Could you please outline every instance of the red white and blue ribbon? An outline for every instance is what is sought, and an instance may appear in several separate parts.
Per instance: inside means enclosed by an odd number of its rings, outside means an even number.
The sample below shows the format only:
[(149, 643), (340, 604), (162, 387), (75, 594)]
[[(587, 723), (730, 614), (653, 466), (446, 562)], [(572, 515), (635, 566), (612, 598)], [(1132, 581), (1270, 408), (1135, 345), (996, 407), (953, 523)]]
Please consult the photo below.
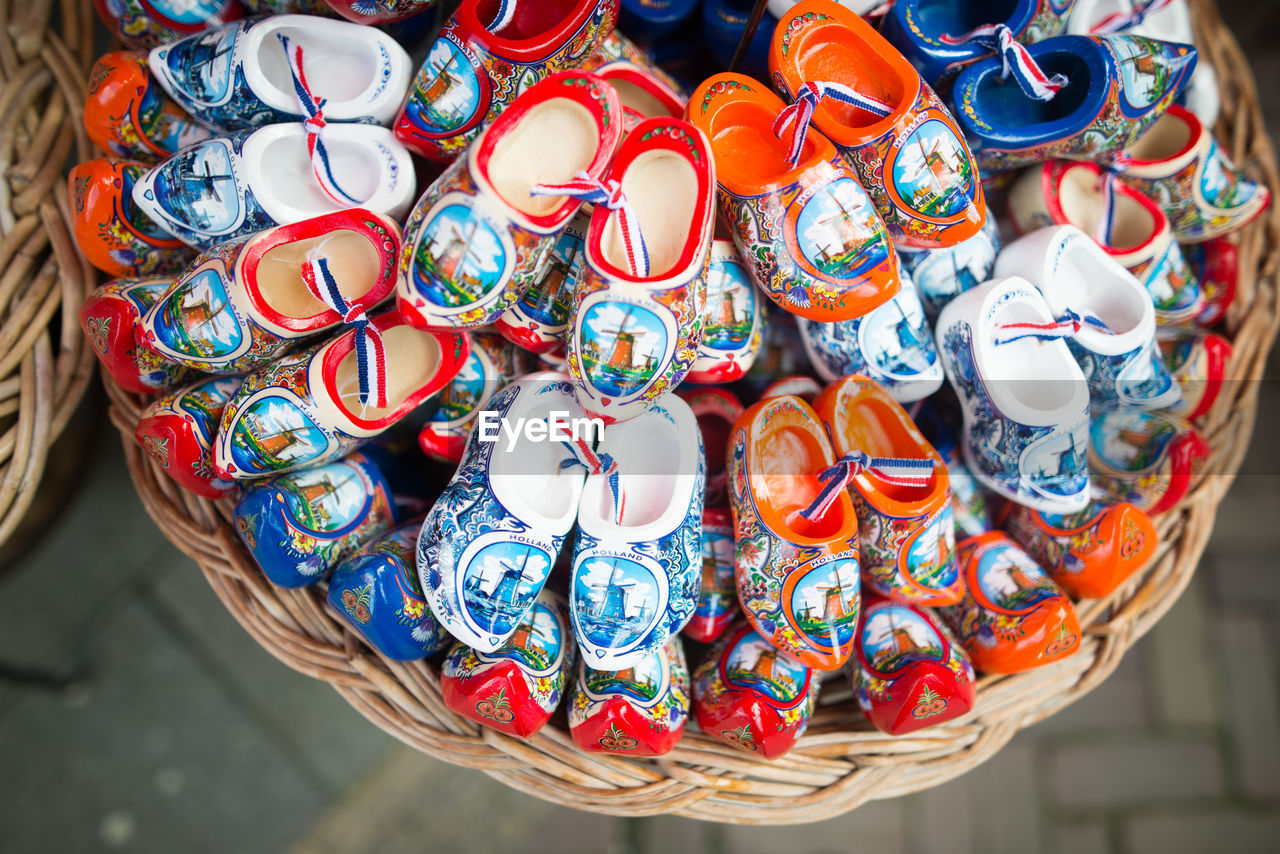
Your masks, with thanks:
[(1132, 4), (1129, 13), (1115, 12), (1105, 17), (1091, 26), (1090, 32), (1096, 34), (1110, 34), (1120, 32), (1143, 23), (1146, 17), (1162, 10), (1171, 4), (1174, 0), (1138, 0)]
[(363, 308), (350, 306), (343, 297), (324, 257), (305, 262), (302, 269), (302, 279), (311, 294), (342, 316), (343, 322), (354, 328), (360, 404), (384, 407), (388, 405), (386, 356), (384, 343), (380, 331), (372, 324)]
[(825, 484), (817, 497), (800, 515), (811, 521), (821, 517), (858, 474), (866, 472), (891, 485), (910, 487), (920, 487), (927, 486), (933, 474), (935, 463), (934, 459), (873, 457), (861, 451), (851, 451), (833, 465), (819, 473), (818, 479)]
[(562, 184), (537, 184), (530, 189), (530, 194), (537, 196), (568, 196), (596, 205), (602, 205), (616, 213), (630, 270), (634, 276), (649, 276), (650, 261), (638, 220), (628, 202), (618, 181), (613, 178), (605, 182), (591, 176), (584, 171), (578, 171), (570, 182)]
[(1100, 176), (1100, 189), (1102, 196), (1102, 213), (1095, 228), (1093, 236), (1095, 242), (1103, 246), (1110, 246), (1115, 217), (1116, 185), (1116, 175), (1108, 172)]
[(277, 33), (277, 37), (282, 45), (290, 68), (296, 94), (307, 117), (302, 122), (307, 135), (307, 146), (315, 178), (322, 191), (336, 204), (343, 207), (359, 206), (361, 202), (348, 194), (338, 185), (322, 134), (327, 124), (322, 111), (327, 99), (315, 97), (308, 84), (303, 67), (303, 49), (301, 45), (290, 48), (290, 40), (283, 33)]
[(574, 458), (561, 461), (560, 469), (564, 469), (576, 466), (581, 466), (587, 469), (588, 475), (605, 475), (612, 496), (613, 520), (615, 524), (620, 524), (624, 505), (617, 462), (607, 453), (597, 454), (588, 442), (580, 438), (574, 439), (561, 439), (561, 443), (571, 452)]
[(1087, 326), (1108, 334), (1114, 333), (1103, 320), (1091, 312), (1080, 313), (1068, 308), (1056, 321), (1041, 323), (1023, 322), (998, 324), (996, 329), (1006, 334), (995, 339), (995, 345), (1002, 345), (1029, 338), (1044, 341), (1050, 341), (1074, 336)]
[(1069, 81), (1063, 74), (1048, 76), (1036, 63), (1025, 46), (1017, 42), (1011, 29), (1005, 24), (988, 24), (976, 28), (961, 36), (941, 35), (939, 40), (948, 45), (959, 45), (974, 41), (989, 46), (1002, 58), (1003, 66), (1001, 78), (1006, 80), (1011, 72), (1023, 92), (1029, 97), (1044, 101), (1052, 99)]
[(487, 26), (488, 32), (497, 33), (509, 24), (514, 16), (516, 4), (516, 0), (501, 0), (497, 11), (492, 22)]
[(797, 165), (817, 103), (825, 98), (829, 98), (856, 107), (879, 117), (887, 117), (893, 112), (893, 105), (859, 93), (845, 85), (833, 82), (807, 81), (797, 91), (794, 103), (787, 105), (779, 114), (773, 123), (773, 133), (781, 140), (791, 126), (791, 134), (788, 145), (788, 161), (793, 165)]

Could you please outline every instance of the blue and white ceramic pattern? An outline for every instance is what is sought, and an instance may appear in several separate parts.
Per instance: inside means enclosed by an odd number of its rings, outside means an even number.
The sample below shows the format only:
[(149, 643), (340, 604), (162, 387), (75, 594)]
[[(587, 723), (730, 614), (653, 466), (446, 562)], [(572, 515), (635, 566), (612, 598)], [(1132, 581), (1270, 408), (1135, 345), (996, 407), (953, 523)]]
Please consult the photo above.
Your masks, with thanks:
[(910, 274), (928, 317), (934, 319), (946, 304), (960, 294), (990, 280), (1001, 245), (994, 217), (989, 216), (978, 234), (952, 247), (940, 249), (915, 251), (899, 248), (902, 270)]

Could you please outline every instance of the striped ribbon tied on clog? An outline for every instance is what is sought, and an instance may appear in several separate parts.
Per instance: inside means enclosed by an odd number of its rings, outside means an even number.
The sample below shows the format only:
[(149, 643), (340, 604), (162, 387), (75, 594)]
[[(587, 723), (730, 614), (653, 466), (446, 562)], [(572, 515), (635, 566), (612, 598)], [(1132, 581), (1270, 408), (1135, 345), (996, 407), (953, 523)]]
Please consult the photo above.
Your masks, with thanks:
[(327, 124), (322, 111), (327, 99), (315, 98), (307, 81), (303, 67), (303, 49), (300, 44), (291, 49), (289, 37), (277, 32), (277, 37), (283, 47), (293, 80), (296, 95), (307, 117), (303, 122), (313, 173), (321, 189), (335, 204), (345, 207), (358, 206), (361, 202), (348, 194), (338, 185), (322, 134)]
[(1132, 4), (1129, 12), (1115, 12), (1105, 17), (1091, 26), (1090, 32), (1094, 34), (1110, 34), (1119, 32), (1141, 24), (1148, 15), (1158, 12), (1169, 6), (1174, 0), (1138, 0)]
[(978, 27), (961, 36), (941, 35), (939, 40), (948, 45), (959, 45), (974, 41), (989, 46), (1001, 57), (1003, 65), (1001, 79), (1007, 79), (1011, 72), (1023, 92), (1029, 97), (1044, 101), (1052, 99), (1069, 81), (1063, 74), (1047, 75), (1034, 60), (1025, 46), (1015, 40), (1012, 30), (1005, 24), (990, 24)]
[(1057, 340), (1075, 335), (1087, 326), (1109, 334), (1114, 334), (1107, 324), (1099, 317), (1091, 312), (1078, 313), (1072, 309), (1068, 309), (1054, 321), (1042, 323), (1023, 322), (998, 324), (995, 329), (1009, 334), (995, 338), (994, 344), (998, 346), (1029, 338), (1045, 341)]
[(1116, 189), (1116, 176), (1112, 173), (1107, 172), (1100, 176), (1100, 189), (1102, 196), (1102, 213), (1094, 229), (1093, 240), (1103, 246), (1110, 246), (1115, 217)]
[(591, 176), (584, 171), (578, 171), (570, 182), (562, 184), (536, 184), (530, 190), (530, 194), (537, 196), (568, 196), (596, 205), (602, 205), (616, 213), (631, 273), (637, 276), (648, 276), (650, 264), (648, 253), (640, 228), (639, 221), (627, 200), (618, 181), (611, 179), (606, 182)]
[(574, 458), (561, 461), (560, 469), (564, 469), (576, 466), (581, 466), (587, 469), (588, 475), (605, 475), (611, 492), (613, 509), (612, 514), (615, 524), (620, 524), (623, 511), (624, 499), (621, 488), (618, 465), (611, 455), (605, 453), (597, 454), (588, 442), (580, 438), (574, 439), (561, 439), (561, 443), (571, 452)]
[(324, 257), (306, 262), (302, 269), (302, 279), (311, 294), (340, 315), (344, 322), (355, 328), (355, 345), (360, 404), (384, 407), (388, 405), (386, 354), (381, 332), (372, 324), (363, 308), (350, 306), (342, 295)]
[(879, 117), (888, 117), (894, 109), (890, 104), (860, 93), (845, 85), (832, 82), (806, 81), (796, 93), (795, 101), (784, 108), (773, 122), (773, 133), (781, 140), (791, 126), (791, 134), (788, 145), (788, 161), (793, 165), (797, 165), (817, 103), (826, 97), (853, 106)]
[(840, 494), (859, 473), (866, 472), (891, 485), (913, 487), (927, 486), (933, 473), (935, 463), (934, 459), (878, 457), (873, 457), (862, 451), (851, 451), (819, 474), (818, 478), (824, 485), (810, 506), (801, 512), (801, 516), (811, 521), (823, 515)]

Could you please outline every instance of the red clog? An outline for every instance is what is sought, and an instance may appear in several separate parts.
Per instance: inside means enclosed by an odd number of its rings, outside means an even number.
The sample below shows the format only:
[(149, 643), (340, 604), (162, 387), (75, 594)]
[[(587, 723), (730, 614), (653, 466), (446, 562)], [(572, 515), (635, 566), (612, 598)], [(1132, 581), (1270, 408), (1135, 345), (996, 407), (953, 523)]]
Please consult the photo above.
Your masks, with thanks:
[(109, 282), (96, 288), (81, 306), (78, 315), (80, 324), (104, 370), (126, 391), (143, 394), (167, 390), (183, 382), (189, 376), (189, 369), (164, 358), (147, 344), (140, 325), (142, 315), (169, 290), (173, 283), (168, 277), (147, 279), (123, 279)]

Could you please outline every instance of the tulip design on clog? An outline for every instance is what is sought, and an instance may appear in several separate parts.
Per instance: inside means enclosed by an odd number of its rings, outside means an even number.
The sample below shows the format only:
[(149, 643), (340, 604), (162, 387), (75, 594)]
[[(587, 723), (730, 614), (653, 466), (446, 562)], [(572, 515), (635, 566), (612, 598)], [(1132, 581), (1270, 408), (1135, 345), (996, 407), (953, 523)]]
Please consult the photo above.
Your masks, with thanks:
[(442, 462), (457, 464), (462, 460), (467, 438), (479, 413), (485, 409), (491, 397), (504, 385), (527, 373), (529, 358), (500, 336), (485, 332), (471, 333), (471, 351), (459, 372), (437, 397), (434, 410), (418, 435), (419, 446), (425, 454)]
[(181, 383), (188, 375), (188, 368), (161, 357), (147, 342), (141, 328), (141, 318), (172, 286), (172, 280), (167, 278), (121, 279), (100, 286), (93, 291), (78, 310), (79, 322), (103, 368), (122, 389), (139, 394), (148, 394), (167, 390)]
[(734, 581), (735, 551), (734, 531), (731, 513), (726, 507), (704, 507), (701, 534), (701, 565), (700, 584), (697, 601), (692, 617), (683, 630), (685, 637), (700, 643), (711, 643), (724, 632), (737, 614), (739, 609)]
[(742, 378), (754, 363), (763, 340), (764, 318), (762, 302), (733, 242), (725, 239), (715, 239), (712, 243), (707, 279), (707, 301), (702, 340), (695, 360), (686, 378), (689, 382), (711, 384), (732, 382)]
[(519, 738), (529, 738), (544, 726), (558, 707), (567, 681), (574, 671), (575, 653), (570, 631), (567, 607), (561, 596), (544, 589), (505, 644), (490, 652), (482, 652), (460, 643), (451, 649), (441, 668), (441, 693), (446, 706), (456, 713), (492, 729)]
[(858, 635), (857, 658), (853, 679), (855, 696), (862, 711), (876, 728), (891, 735), (902, 735), (962, 717), (972, 709), (976, 698), (974, 667), (968, 656), (947, 628), (928, 611), (916, 606), (871, 596), (865, 604)]
[(802, 399), (789, 395), (761, 401), (745, 411), (736, 424), (730, 441), (729, 488), (735, 526), (736, 580), (740, 604), (754, 628), (782, 652), (817, 670), (834, 670), (844, 665), (852, 651), (859, 608), (859, 555), (858, 520), (843, 481), (835, 471), (837, 460), (817, 414)]
[(1205, 328), (1214, 326), (1224, 319), (1236, 297), (1239, 274), (1238, 248), (1234, 237), (1224, 237), (1184, 246), (1183, 254), (1195, 280), (1199, 283), (1203, 298), (1203, 307), (1195, 319), (1195, 325)]
[(618, 670), (630, 667), (656, 650), (690, 620), (698, 601), (702, 564), (701, 542), (705, 464), (701, 436), (693, 412), (681, 398), (672, 395), (636, 419), (607, 428), (595, 454), (607, 467), (588, 476), (580, 502), (569, 597), (574, 629), (583, 659), (594, 670)]
[[(277, 15), (240, 20), (152, 49), (149, 58), (153, 75), (175, 101), (206, 127), (224, 133), (284, 122), (358, 122), (387, 125), (393, 118), (409, 85), (411, 71), (410, 58), (395, 40), (375, 28), (308, 15)], [(310, 91), (323, 106), (319, 119), (299, 98), (311, 98)]]
[(567, 72), (542, 81), (517, 98), (468, 151), (445, 171), (418, 201), (408, 221), (400, 262), (399, 309), (411, 322), (422, 327), (476, 327), (490, 324), (546, 275), (552, 276), (557, 248), (563, 264), (570, 245), (558, 246), (558, 238), (579, 208), (581, 197), (568, 195), (577, 174), (595, 181), (605, 170), (621, 136), (620, 110), (615, 91), (595, 75)]
[(273, 361), (302, 340), (334, 330), (343, 323), (367, 322), (367, 313), (391, 296), (395, 285), (395, 264), (400, 242), (399, 227), (392, 221), (362, 209), (327, 214), (299, 223), (272, 228), (245, 239), (223, 243), (197, 257), (187, 271), (149, 310), (142, 321), (148, 342), (162, 357), (201, 371), (222, 374), (244, 373)]
[(731, 392), (722, 387), (684, 388), (678, 395), (688, 403), (696, 419), (703, 442), (707, 468), (705, 492), (705, 507), (728, 508), (726, 458), (728, 438), (735, 422), (744, 410), (743, 405)]
[(1166, 413), (1122, 410), (1103, 414), (1094, 420), (1090, 429), (1089, 463), (1094, 482), (1102, 494), (1117, 502), (1127, 501), (1153, 516), (1171, 508), (1179, 502), (1199, 477), (1209, 457), (1210, 447), (1204, 437), (1184, 419)]
[(1080, 625), (1071, 599), (1004, 533), (993, 531), (960, 541), (956, 555), (966, 582), (966, 595), (959, 604), (941, 609), (940, 614), (959, 639), (977, 669), (985, 673), (1016, 673), (1067, 657), (1079, 649)]
[[(536, 599), (578, 513), (585, 478), (572, 450), (574, 437), (588, 447), (593, 437), (568, 434), (563, 421), (581, 417), (565, 375), (551, 372), (531, 375), (500, 390), (490, 401), (484, 417), (471, 432), (460, 466), (426, 517), (418, 542), (418, 573), (430, 607), (454, 637), (482, 652), (493, 652), (512, 635)], [(532, 422), (543, 424), (557, 439), (535, 442), (521, 426)], [(502, 431), (502, 424), (518, 432), (514, 440)]]
[(140, 278), (178, 272), (191, 257), (186, 247), (153, 221), (143, 209), (134, 202), (132, 191), (147, 169), (147, 165), (134, 161), (122, 161), (101, 158), (78, 164), (68, 173), (73, 233), (80, 251), (93, 266), (113, 277)]
[(813, 713), (821, 681), (820, 674), (786, 657), (744, 622), (709, 650), (706, 657), (693, 674), (693, 709), (696, 721), (703, 732), (733, 746), (769, 759), (784, 755), (803, 734)]
[(952, 247), (941, 249), (914, 251), (899, 249), (901, 268), (914, 284), (927, 316), (933, 319), (950, 300), (990, 279), (1001, 245), (994, 217), (989, 217), (978, 234)]
[(1091, 413), (1126, 406), (1163, 410), (1179, 402), (1180, 391), (1162, 360), (1156, 342), (1156, 317), (1151, 297), (1137, 279), (1080, 230), (1070, 225), (1039, 229), (1009, 244), (996, 262), (996, 277), (1021, 276), (1037, 285), (1054, 316), (1071, 324), (1072, 333), (1064, 339), (1089, 382)]
[(1060, 323), (1039, 291), (1027, 281), (1014, 277), (995, 280), (959, 296), (942, 311), (937, 324), (937, 341), (947, 375), (962, 404), (964, 426), (960, 444), (966, 466), (983, 485), (1010, 499), (1048, 512), (1075, 513), (1088, 502), (1089, 482), (1086, 460), (1089, 423), (1089, 388), (1078, 365), (1063, 339), (1074, 326)]
[[(324, 4), (345, 19), (357, 24), (383, 24), (397, 22), (421, 13), (436, 5), (437, 0), (324, 0)], [(318, 5), (320, 0), (311, 0)]]
[(1209, 412), (1221, 392), (1233, 350), (1230, 340), (1216, 334), (1200, 331), (1187, 331), (1159, 340), (1162, 359), (1181, 390), (1181, 401), (1167, 409), (1170, 413), (1189, 420), (1194, 420)]
[(886, 389), (865, 376), (855, 375), (828, 387), (813, 405), (830, 436), (835, 453), (842, 458), (852, 455), (860, 459), (889, 458), (912, 463), (905, 477), (895, 472), (883, 472), (866, 464), (850, 480), (849, 489), (859, 526), (859, 543), (863, 578), (869, 588), (884, 596), (925, 606), (942, 606), (958, 602), (964, 589), (953, 559), (955, 547), (949, 476), (943, 459), (918, 431), (908, 414)]
[(929, 396), (941, 387), (944, 373), (924, 310), (911, 277), (903, 270), (901, 274), (902, 288), (891, 300), (866, 315), (851, 320), (823, 323), (797, 317), (797, 325), (812, 367), (824, 381), (834, 382), (854, 373), (865, 374), (877, 380), (900, 402), (912, 402)]
[(130, 49), (141, 51), (242, 17), (244, 13), (238, 0), (92, 0), (99, 16), (110, 32)]
[(690, 712), (690, 678), (681, 641), (677, 635), (642, 657), (632, 666), (622, 670), (595, 670), (590, 668), (584, 656), (581, 660), (569, 710), (570, 731), (577, 744), (586, 752), (627, 754), (635, 756), (658, 756), (668, 753), (681, 738)]
[(397, 137), (415, 153), (442, 164), (453, 160), (523, 93), (547, 76), (582, 65), (614, 27), (618, 12), (618, 0), (572, 0), (568, 4), (539, 0), (500, 3), (496, 8), (481, 0), (464, 0), (446, 23), (414, 80), (394, 125)]
[(689, 102), (688, 118), (710, 138), (717, 169), (719, 211), (731, 229), (741, 258), (759, 289), (786, 311), (821, 323), (860, 317), (891, 298), (900, 288), (898, 262), (883, 223), (854, 170), (826, 137), (811, 128), (795, 137), (800, 142), (790, 146), (775, 133), (774, 123), (789, 108), (762, 84), (740, 74), (719, 74), (703, 82)]
[(648, 119), (638, 125), (621, 145), (603, 184), (590, 191), (597, 202), (586, 240), (586, 267), (577, 290), (573, 324), (567, 343), (568, 365), (582, 409), (610, 424), (638, 417), (681, 383), (694, 361), (702, 338), (706, 314), (706, 285), (712, 237), (716, 180), (708, 140), (697, 128), (679, 119)]
[(360, 323), (325, 343), (290, 355), (249, 375), (224, 412), (215, 447), (215, 463), (220, 473), (238, 479), (260, 478), (337, 459), (395, 424), (438, 392), (455, 377), (470, 351), (466, 336), (425, 332), (409, 326), (393, 311)]
[(215, 471), (212, 450), (219, 422), (227, 403), (237, 392), (242, 382), (239, 377), (208, 379), (158, 397), (144, 412), (135, 430), (135, 439), (155, 462), (182, 487), (195, 494), (214, 499), (222, 498), (234, 488), (234, 483)]
[(914, 248), (949, 247), (978, 234), (987, 216), (979, 172), (950, 112), (911, 64), (862, 18), (832, 0), (804, 0), (780, 20), (773, 36), (768, 65), (776, 87), (800, 109), (796, 124), (811, 120), (840, 150), (857, 172), (895, 243)]
[(157, 87), (150, 73), (146, 54), (121, 51), (104, 54), (98, 59), (90, 73), (83, 117), (85, 128), (91, 140), (108, 155), (147, 161), (166, 158), (187, 146), (212, 136), (210, 132), (197, 124)]
[(586, 258), (584, 246), (591, 213), (585, 206), (578, 211), (562, 232), (554, 238), (546, 261), (539, 269), (533, 282), (517, 301), (498, 316), (493, 325), (504, 338), (532, 353), (545, 354), (562, 348), (570, 324), (577, 286), (585, 268)]

